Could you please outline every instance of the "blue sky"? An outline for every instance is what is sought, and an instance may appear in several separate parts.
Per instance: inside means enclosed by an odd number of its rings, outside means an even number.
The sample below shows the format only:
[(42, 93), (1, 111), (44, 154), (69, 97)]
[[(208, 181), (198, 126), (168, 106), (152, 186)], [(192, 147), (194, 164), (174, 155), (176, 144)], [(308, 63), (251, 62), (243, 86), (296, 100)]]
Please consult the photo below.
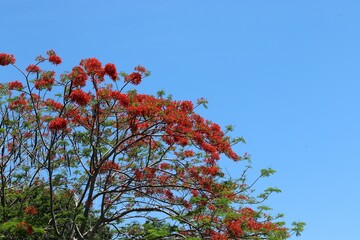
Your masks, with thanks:
[[(196, 0), (80, 1), (34, 1), (0, 0), (1, 25), (0, 52), (14, 53), (19, 66), (25, 67), (39, 54), (43, 54), (49, 49), (54, 49), (63, 59), (62, 70), (68, 70), (83, 58), (96, 57), (105, 62), (113, 62), (123, 71), (131, 71), (134, 66), (142, 64), (152, 71), (152, 76), (145, 81), (139, 90), (151, 94), (163, 88), (177, 99), (196, 99), (203, 96), (209, 100), (209, 109), (200, 113), (223, 126), (231, 123), (237, 127), (234, 136), (243, 136), (248, 144), (235, 147), (239, 153), (247, 152), (251, 154), (254, 164), (254, 174), (261, 168), (271, 167), (279, 171), (276, 175), (260, 183), (257, 187), (274, 186), (281, 188), (284, 192), (272, 196), (268, 203), (278, 212), (286, 213), (286, 221), (299, 220), (307, 222), (306, 230), (299, 239), (309, 240), (318, 239), (354, 239), (358, 234), (359, 199), (360, 117), (359, 105), (360, 73), (360, 2), (348, 0), (311, 1), (307, 0), (261, 0), (205, 1)], [(0, 72), (0, 82), (10, 81), (17, 77), (14, 71), (2, 68)], [(241, 165), (238, 170), (228, 164), (229, 172), (241, 172)]]

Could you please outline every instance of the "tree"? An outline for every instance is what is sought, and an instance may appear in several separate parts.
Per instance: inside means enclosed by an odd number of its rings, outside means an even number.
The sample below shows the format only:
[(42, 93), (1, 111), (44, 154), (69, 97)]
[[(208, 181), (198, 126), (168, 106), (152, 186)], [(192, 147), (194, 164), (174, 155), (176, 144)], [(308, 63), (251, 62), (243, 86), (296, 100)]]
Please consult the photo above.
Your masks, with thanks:
[[(247, 171), (250, 167), (249, 155), (240, 156), (232, 150), (232, 145), (243, 142), (243, 138), (232, 138), (227, 135), (233, 128), (227, 127), (225, 131), (217, 124), (203, 118), (193, 110), (200, 105), (206, 106), (206, 100), (200, 99), (195, 106), (191, 101), (177, 101), (167, 97), (161, 91), (155, 96), (137, 93), (134, 89), (124, 92), (129, 85), (137, 85), (150, 74), (143, 66), (137, 66), (131, 74), (119, 73), (113, 63), (102, 64), (97, 58), (84, 59), (70, 71), (57, 78), (55, 71), (41, 69), (42, 64), (51, 63), (55, 65), (61, 64), (62, 59), (51, 49), (46, 57), (38, 56), (35, 63), (28, 66), (25, 71), (16, 66), (14, 55), (0, 53), (0, 66), (12, 65), (25, 77), (23, 82), (16, 80), (0, 85), (0, 149), (1, 153), (0, 174), (0, 198), (0, 235), (22, 240), (25, 235), (30, 239), (109, 239), (113, 238), (134, 239), (284, 239), (294, 233), (299, 235), (303, 228), (304, 223), (295, 223), (292, 229), (286, 228), (285, 223), (278, 220), (282, 215), (272, 216), (269, 212), (270, 208), (260, 205), (271, 193), (281, 191), (271, 187), (258, 196), (253, 196), (253, 183), (248, 184)], [(225, 175), (218, 163), (222, 155), (236, 162), (248, 160), (249, 164), (237, 179)], [(273, 169), (262, 169), (259, 178), (266, 177), (274, 173)]]

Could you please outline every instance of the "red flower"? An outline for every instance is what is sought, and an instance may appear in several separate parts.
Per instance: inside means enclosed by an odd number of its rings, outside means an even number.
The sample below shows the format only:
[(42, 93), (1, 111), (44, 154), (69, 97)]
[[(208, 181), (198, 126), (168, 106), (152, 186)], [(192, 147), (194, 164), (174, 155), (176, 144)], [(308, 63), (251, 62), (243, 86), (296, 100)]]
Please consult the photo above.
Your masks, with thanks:
[(33, 229), (31, 225), (24, 221), (20, 222), (19, 222), (16, 227), (19, 229), (24, 230), (30, 235), (34, 234), (33, 233)]
[(196, 154), (191, 150), (185, 150), (183, 153), (185, 157), (192, 157)]
[(26, 214), (30, 215), (34, 215), (38, 214), (38, 212), (37, 208), (36, 208), (32, 206), (27, 206), (24, 211)]
[(59, 56), (55, 55), (51, 55), (48, 60), (50, 60), (48, 61), (55, 65), (61, 64), (62, 62), (61, 58)]
[(86, 81), (88, 78), (88, 76), (84, 70), (81, 66), (77, 66), (73, 68), (71, 73), (69, 75), (72, 80), (73, 86), (76, 87), (82, 87), (86, 85)]
[(98, 59), (94, 58), (87, 58), (89, 59), (82, 60), (80, 63), (80, 65), (84, 66), (85, 70), (89, 73), (88, 74), (94, 75), (92, 74), (102, 75), (105, 73), (102, 67), (102, 65), (100, 61)]
[(114, 64), (110, 63), (106, 64), (104, 68), (105, 72), (113, 81), (117, 80), (118, 76), (117, 69), (116, 71), (116, 66)]
[(217, 167), (213, 166), (209, 167), (206, 167), (202, 168), (203, 173), (208, 175), (215, 176), (218, 174), (219, 170)]
[(140, 73), (134, 72), (124, 77), (125, 82), (130, 82), (135, 85), (137, 85), (141, 83), (142, 77)]
[(67, 123), (65, 119), (63, 118), (58, 117), (56, 118), (49, 123), (49, 129), (52, 130), (58, 130), (65, 129), (67, 127)]
[(61, 64), (62, 62), (61, 58), (58, 56), (56, 54), (54, 50), (51, 50), (47, 51), (47, 55), (50, 57), (48, 58), (49, 62), (50, 62), (55, 65)]
[(60, 103), (55, 101), (52, 99), (48, 99), (44, 102), (45, 106), (46, 106), (50, 108), (52, 108), (56, 110), (59, 110), (63, 108), (63, 104)]
[(39, 73), (41, 70), (39, 67), (33, 64), (30, 64), (26, 69), (27, 72), (32, 73)]
[(15, 63), (15, 59), (13, 55), (12, 54), (0, 53), (0, 66), (5, 66), (10, 64), (14, 64)]
[(52, 90), (51, 89), (55, 81), (54, 76), (55, 76), (55, 72), (53, 71), (43, 72), (42, 74), (40, 78), (40, 79), (34, 81), (35, 87), (35, 88), (39, 90), (47, 88), (48, 90)]
[(146, 68), (139, 65), (138, 66), (134, 68), (134, 70), (139, 72), (140, 73), (146, 73), (147, 72)]
[(120, 170), (120, 166), (117, 164), (111, 161), (106, 161), (108, 162), (104, 162), (100, 168), (99, 172), (102, 173), (106, 172), (107, 171), (116, 170)]
[(23, 93), (17, 98), (17, 99), (10, 102), (9, 105), (9, 109), (12, 110), (16, 110), (20, 111), (20, 112), (25, 110), (29, 110), (29, 106), (28, 102), (25, 97)]
[(181, 102), (181, 110), (185, 111), (186, 112), (190, 113), (192, 112), (194, 107), (192, 102), (190, 101), (185, 101)]
[(77, 90), (72, 91), (71, 95), (70, 93), (71, 100), (82, 106), (86, 106), (90, 101), (91, 99), (89, 95), (80, 89), (75, 89)]
[(127, 94), (124, 94), (118, 91), (112, 91), (111, 90), (110, 95), (113, 99), (118, 100), (120, 105), (123, 106), (127, 107), (128, 106), (130, 102), (129, 98)]
[(21, 90), (23, 88), (23, 84), (21, 82), (17, 81), (12, 81), (14, 82), (10, 82), (9, 85), (9, 89), (12, 90), (16, 89), (17, 90)]

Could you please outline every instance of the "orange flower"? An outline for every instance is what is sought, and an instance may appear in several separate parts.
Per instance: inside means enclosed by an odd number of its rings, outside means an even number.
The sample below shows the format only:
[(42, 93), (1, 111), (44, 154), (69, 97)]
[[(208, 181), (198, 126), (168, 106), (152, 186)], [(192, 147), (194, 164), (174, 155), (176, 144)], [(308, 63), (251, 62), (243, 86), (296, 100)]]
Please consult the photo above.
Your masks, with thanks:
[(36, 208), (32, 206), (27, 206), (24, 211), (26, 214), (31, 215), (37, 215), (38, 213), (38, 212), (37, 208)]
[(65, 129), (67, 127), (67, 123), (65, 119), (63, 118), (57, 117), (59, 118), (56, 118), (49, 123), (49, 129), (52, 130), (58, 130)]

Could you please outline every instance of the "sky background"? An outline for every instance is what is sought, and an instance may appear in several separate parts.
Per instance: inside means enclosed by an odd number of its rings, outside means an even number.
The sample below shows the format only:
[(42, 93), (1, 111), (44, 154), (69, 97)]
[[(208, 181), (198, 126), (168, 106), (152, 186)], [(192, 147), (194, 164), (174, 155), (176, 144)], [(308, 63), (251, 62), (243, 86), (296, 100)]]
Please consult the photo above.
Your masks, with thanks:
[[(205, 97), (209, 102), (209, 109), (199, 111), (207, 118), (224, 126), (232, 123), (236, 128), (232, 136), (243, 136), (248, 144), (235, 146), (238, 153), (250, 153), (254, 164), (253, 178), (261, 168), (271, 167), (278, 171), (274, 176), (259, 183), (255, 188), (262, 189), (267, 186), (276, 186), (284, 192), (272, 196), (267, 203), (276, 212), (286, 213), (286, 221), (305, 221), (307, 225), (305, 231), (299, 239), (309, 240), (320, 239), (354, 239), (359, 235), (360, 193), (360, 138), (360, 93), (360, 2), (347, 0), (235, 0), (231, 1), (191, 0), (151, 0), (125, 1), (119, 0), (97, 1), (88, 0), (36, 1), (0, 0), (0, 51), (14, 54), (20, 67), (24, 68), (33, 61), (34, 57), (52, 48), (64, 60), (58, 71), (69, 70), (83, 58), (96, 57), (102, 61), (115, 63), (119, 70), (131, 72), (134, 66), (140, 64), (151, 70), (152, 74), (139, 88), (140, 92), (153, 94), (162, 89), (181, 100)], [(12, 68), (0, 68), (0, 82), (13, 81), (17, 76)], [(243, 165), (233, 166), (225, 158), (223, 163), (231, 174), (242, 174)]]

